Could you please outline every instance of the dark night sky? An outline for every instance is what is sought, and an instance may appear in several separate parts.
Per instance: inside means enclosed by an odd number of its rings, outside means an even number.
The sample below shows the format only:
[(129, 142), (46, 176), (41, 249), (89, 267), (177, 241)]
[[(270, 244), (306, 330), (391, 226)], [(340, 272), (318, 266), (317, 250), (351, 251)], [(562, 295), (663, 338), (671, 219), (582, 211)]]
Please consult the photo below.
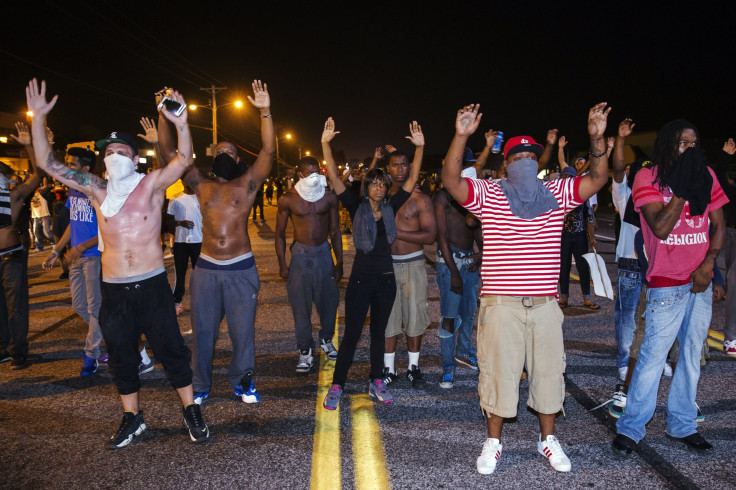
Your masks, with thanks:
[[(331, 114), (341, 132), (333, 147), (344, 150), (347, 158), (366, 158), (377, 144), (390, 143), (410, 151), (404, 140), (411, 119), (422, 123), (429, 153), (444, 154), (453, 134), (454, 115), (460, 106), (478, 101), (484, 114), (480, 130), (501, 129), (509, 136), (523, 132), (543, 141), (547, 128), (556, 127), (571, 140), (572, 149), (584, 149), (586, 109), (598, 101), (608, 101), (613, 107), (609, 125), (611, 135), (621, 118), (633, 117), (639, 130), (654, 130), (675, 117), (686, 117), (698, 126), (704, 139), (736, 136), (733, 68), (735, 47), (731, 14), (711, 3), (659, 3), (651, 7), (624, 2), (602, 6), (556, 3), (541, 7), (535, 2), (506, 2), (503, 6), (482, 2), (421, 2), (270, 3), (268, 7), (253, 7), (248, 3), (200, 2), (196, 8), (156, 2), (38, 2), (34, 5), (4, 4), (4, 41), (0, 49), (3, 71), (0, 112), (24, 112), (24, 87), (33, 75), (47, 80), (50, 91), (61, 97), (49, 120), (58, 144), (101, 137), (106, 130), (141, 132), (137, 122), (141, 115), (155, 116), (152, 93), (166, 84), (180, 89), (189, 102), (207, 103), (207, 96), (198, 89), (211, 83), (230, 87), (218, 95), (218, 105), (244, 96), (254, 77), (268, 82), (274, 119), (284, 132), (293, 132), (303, 150), (318, 152), (322, 123)], [(218, 112), (221, 135), (254, 152), (260, 147), (255, 113), (227, 107)], [(195, 150), (203, 157), (212, 133), (194, 128)], [(208, 110), (189, 115), (192, 124), (208, 127), (211, 115)], [(282, 155), (292, 162), (296, 160), (295, 144), (281, 141)], [(483, 147), (481, 130), (470, 141), (476, 152)]]

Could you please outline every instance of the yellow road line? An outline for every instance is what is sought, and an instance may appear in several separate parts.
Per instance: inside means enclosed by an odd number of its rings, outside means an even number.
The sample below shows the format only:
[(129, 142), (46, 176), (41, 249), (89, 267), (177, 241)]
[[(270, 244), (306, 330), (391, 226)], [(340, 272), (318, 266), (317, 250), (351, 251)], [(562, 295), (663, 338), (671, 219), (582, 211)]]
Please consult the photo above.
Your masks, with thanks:
[[(328, 361), (326, 355), (319, 353), (320, 363), (317, 392), (314, 436), (313, 443), (311, 481), (310, 486), (311, 490), (334, 489), (340, 490), (341, 486), (340, 411), (341, 403), (336, 411), (325, 410), (322, 404), (332, 382), (335, 361)], [(338, 329), (336, 317), (336, 326), (333, 341), (337, 348)]]
[(373, 402), (368, 394), (351, 395), (351, 414), (353, 461), (355, 472), (355, 487), (360, 490), (369, 489), (386, 489), (390, 488), (380, 431), (375, 415)]

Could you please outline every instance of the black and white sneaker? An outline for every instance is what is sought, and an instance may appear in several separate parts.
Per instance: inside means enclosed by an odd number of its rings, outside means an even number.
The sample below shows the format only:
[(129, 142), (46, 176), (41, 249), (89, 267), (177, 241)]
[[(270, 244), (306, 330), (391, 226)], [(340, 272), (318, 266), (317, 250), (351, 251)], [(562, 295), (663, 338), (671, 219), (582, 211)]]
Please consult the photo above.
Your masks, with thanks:
[(398, 380), (398, 376), (394, 373), (389, 372), (389, 368), (388, 367), (384, 367), (383, 376), (383, 380), (384, 384), (388, 386)]
[(332, 361), (337, 360), (338, 352), (333, 343), (331, 339), (321, 339), (320, 344), (321, 349), (326, 355), (327, 359)]
[(413, 388), (418, 389), (425, 389), (426, 385), (426, 381), (423, 378), (420, 370), (417, 365), (412, 365), (408, 371), (406, 376), (411, 382)]
[(132, 412), (126, 411), (124, 413), (121, 425), (117, 432), (107, 441), (107, 448), (112, 450), (122, 448), (130, 444), (134, 437), (140, 435), (146, 428), (141, 411), (139, 411), (137, 415)]
[(295, 369), (296, 373), (308, 373), (311, 369), (313, 365), (313, 360), (312, 349), (311, 348), (299, 351), (299, 359)]
[(201, 411), (200, 405), (195, 404), (191, 404), (181, 410), (182, 411), (186, 427), (188, 428), (190, 437), (193, 442), (200, 443), (206, 441), (209, 437), (209, 431), (208, 426), (204, 423)]

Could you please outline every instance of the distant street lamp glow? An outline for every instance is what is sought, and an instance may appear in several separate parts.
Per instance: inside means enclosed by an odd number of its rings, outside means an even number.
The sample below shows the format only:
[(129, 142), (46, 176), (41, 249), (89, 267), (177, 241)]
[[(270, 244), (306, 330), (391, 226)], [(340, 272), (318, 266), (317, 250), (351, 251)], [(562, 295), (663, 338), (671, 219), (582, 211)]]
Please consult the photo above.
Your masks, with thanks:
[(237, 101), (235, 101), (234, 104), (236, 108), (241, 108), (243, 106), (243, 102), (239, 100)]
[(310, 156), (310, 151), (306, 151), (305, 154), (306, 156)]
[(154, 156), (155, 154), (154, 150), (148, 150), (146, 153), (146, 155), (150, 156)]
[(33, 112), (31, 111), (27, 111), (26, 115), (29, 117), (33, 117)]
[(196, 110), (198, 106), (194, 104), (190, 104), (189, 107), (190, 110)]
[(3, 143), (7, 143), (8, 139), (7, 137), (3, 136), (4, 137), (0, 137), (0, 142)]
[(288, 133), (285, 135), (286, 139), (291, 139), (292, 137), (293, 136), (289, 133)]

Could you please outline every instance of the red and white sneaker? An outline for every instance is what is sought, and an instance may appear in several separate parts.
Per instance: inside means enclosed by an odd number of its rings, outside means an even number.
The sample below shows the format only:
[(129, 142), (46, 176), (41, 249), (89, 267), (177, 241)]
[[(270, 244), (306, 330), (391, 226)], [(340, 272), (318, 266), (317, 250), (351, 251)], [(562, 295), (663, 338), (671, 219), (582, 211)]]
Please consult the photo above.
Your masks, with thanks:
[(499, 439), (489, 438), (484, 443), (481, 454), (477, 459), (477, 471), (481, 474), (487, 475), (492, 474), (495, 470), (497, 462), (500, 458), (502, 451), (502, 444)]
[(548, 435), (546, 439), (542, 441), (540, 433), (540, 439), (538, 443), (538, 452), (547, 458), (554, 469), (559, 472), (569, 472), (571, 469), (571, 463), (560, 446), (559, 442), (554, 435)]
[(724, 349), (724, 353), (725, 353), (730, 356), (735, 357), (736, 357), (736, 339), (732, 339), (734, 340), (724, 340), (723, 345)]

